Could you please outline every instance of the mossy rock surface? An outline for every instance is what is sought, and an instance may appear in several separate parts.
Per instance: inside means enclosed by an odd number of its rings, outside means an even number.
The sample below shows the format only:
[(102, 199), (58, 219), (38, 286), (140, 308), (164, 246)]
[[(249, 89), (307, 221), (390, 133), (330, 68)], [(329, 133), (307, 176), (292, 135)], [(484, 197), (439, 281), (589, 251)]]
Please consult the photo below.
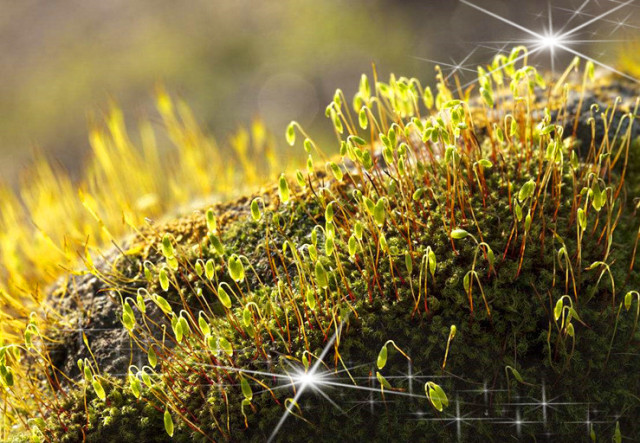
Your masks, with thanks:
[[(634, 198), (638, 195), (638, 142), (629, 143), (627, 166), (594, 168), (589, 146), (600, 146), (606, 127), (596, 125), (593, 134), (584, 115), (593, 103), (611, 104), (611, 94), (622, 94), (625, 100), (611, 121), (620, 121), (638, 90), (618, 81), (587, 92), (577, 125), (574, 116), (580, 100), (573, 96), (562, 120), (567, 135), (576, 124), (575, 139), (562, 145), (567, 164), (554, 170), (538, 148), (525, 148), (523, 139), (491, 158), (491, 125), (480, 125), (464, 139), (456, 177), (463, 181), (459, 189), (447, 181), (455, 176), (442, 159), (407, 163), (404, 176), (379, 153), (373, 155), (375, 169), (344, 168), (342, 181), (318, 169), (304, 188), (291, 186), (292, 199), (285, 204), (276, 186), (244, 199), (212, 207), (217, 219), (216, 234), (224, 249), (220, 255), (208, 234), (206, 209), (148, 227), (120, 247), (127, 255), (114, 250), (99, 266), (104, 279), (89, 275), (72, 279), (61, 291), (74, 293), (55, 307), (86, 331), (93, 353), (105, 375), (106, 400), (99, 400), (89, 386), (86, 391), (73, 389), (61, 411), (65, 420), (47, 417), (47, 435), (62, 441), (152, 441), (267, 441), (285, 416), (276, 441), (456, 441), (534, 441), (586, 441), (592, 429), (601, 438), (611, 439), (618, 423), (624, 435), (640, 436), (640, 333), (636, 327), (636, 298), (627, 311), (625, 294), (640, 287), (640, 274), (632, 263), (638, 224)], [(163, 295), (177, 316), (193, 318), (178, 344), (169, 319), (159, 306), (147, 298), (145, 320), (152, 326), (133, 340), (122, 324), (122, 301), (130, 296), (138, 330), (144, 328), (135, 299), (138, 293)], [(584, 236), (578, 242), (576, 212), (586, 202), (579, 192), (589, 172), (599, 174), (616, 210), (588, 208)], [(140, 399), (135, 399), (126, 376), (130, 363), (142, 368), (148, 357), (145, 348), (153, 342), (159, 359), (154, 389), (144, 387)], [(78, 333), (58, 336), (66, 343), (53, 353), (55, 366), (78, 378), (77, 359), (91, 357)], [(168, 233), (179, 260), (179, 270), (169, 272), (172, 286), (165, 292), (156, 274), (167, 262), (160, 243)], [(233, 356), (227, 356), (219, 340), (211, 348), (197, 322), (199, 310), (208, 312), (210, 324), (233, 346)], [(425, 396), (425, 382), (436, 382), (448, 396), (448, 406), (438, 412)], [(356, 191), (384, 199), (385, 222), (377, 224)], [(322, 354), (318, 385), (303, 386), (298, 377), (309, 358), (312, 369)], [(530, 179), (539, 184), (547, 171), (554, 175), (544, 188), (536, 187), (529, 199), (518, 200), (517, 194)], [(243, 256), (245, 278), (239, 283), (230, 278), (228, 262), (234, 256)], [(473, 150), (486, 154), (494, 163), (476, 180), (471, 162), (480, 158)], [(327, 254), (327, 204), (333, 201), (334, 253)], [(162, 423), (168, 397), (176, 432), (170, 440)], [(359, 220), (365, 229), (354, 255), (348, 250)], [(231, 294), (232, 308), (225, 308), (218, 293), (221, 284)], [(213, 279), (197, 275), (196, 269), (211, 260)], [(376, 367), (379, 353), (387, 341), (388, 359), (383, 368)], [(251, 202), (259, 196), (260, 220), (251, 217)], [(450, 189), (452, 196), (439, 191), (414, 197), (408, 191)], [(424, 259), (430, 250), (438, 260), (433, 273)], [(618, 126), (634, 141), (639, 127)], [(241, 387), (245, 379), (253, 391), (250, 405)], [(568, 160), (573, 149), (580, 154), (571, 167)], [(467, 233), (453, 239), (453, 225)], [(581, 267), (570, 268), (579, 250)], [(315, 230), (317, 254), (310, 253)], [(317, 266), (327, 272), (324, 286)], [(525, 211), (519, 221), (515, 204)], [(533, 221), (525, 227), (528, 209)], [(564, 309), (557, 317), (558, 299)], [(244, 323), (247, 308), (251, 321)]]

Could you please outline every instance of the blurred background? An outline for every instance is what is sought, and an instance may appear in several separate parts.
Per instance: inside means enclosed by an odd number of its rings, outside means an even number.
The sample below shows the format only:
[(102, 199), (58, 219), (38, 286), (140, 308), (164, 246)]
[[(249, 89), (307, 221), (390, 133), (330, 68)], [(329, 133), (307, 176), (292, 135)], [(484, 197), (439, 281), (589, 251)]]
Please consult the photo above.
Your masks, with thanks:
[[(349, 96), (356, 90), (361, 72), (369, 73), (374, 62), (382, 79), (392, 72), (398, 75), (417, 76), (424, 84), (433, 80), (435, 62), (441, 62), (446, 74), (451, 65), (463, 64), (457, 73), (472, 80), (477, 63), (487, 63), (497, 50), (532, 36), (456, 0), (193, 0), (180, 2), (172, 0), (0, 0), (0, 182), (14, 183), (38, 150), (73, 173), (88, 155), (87, 126), (99, 120), (110, 99), (122, 106), (131, 128), (143, 115), (155, 120), (153, 89), (158, 82), (190, 104), (203, 126), (222, 140), (239, 125), (247, 125), (259, 115), (284, 145), (284, 129), (289, 120), (296, 119), (315, 136), (332, 132), (323, 111), (338, 86)], [(474, 3), (540, 33), (550, 27), (570, 29), (616, 7), (620, 9), (582, 28), (573, 38), (582, 41), (573, 47), (609, 64), (621, 43), (601, 40), (628, 40), (640, 34), (640, 1), (582, 0), (541, 1), (535, 0), (478, 0)], [(550, 67), (549, 53), (542, 53), (531, 61), (543, 67)], [(574, 56), (566, 53), (555, 54), (558, 67)]]

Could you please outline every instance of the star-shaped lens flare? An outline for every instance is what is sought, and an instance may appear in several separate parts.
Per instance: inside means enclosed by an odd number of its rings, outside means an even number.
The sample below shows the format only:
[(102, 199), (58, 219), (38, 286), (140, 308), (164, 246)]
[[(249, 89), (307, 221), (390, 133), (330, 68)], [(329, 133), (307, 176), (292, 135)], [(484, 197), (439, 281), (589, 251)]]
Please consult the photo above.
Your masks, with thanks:
[[(529, 47), (529, 54), (532, 54), (545, 51), (549, 53), (553, 71), (555, 54), (562, 51), (587, 60), (601, 67), (640, 84), (640, 80), (616, 69), (612, 66), (605, 63), (577, 50), (575, 46), (580, 43), (601, 42), (606, 40), (584, 39), (577, 39), (578, 32), (583, 30), (593, 24), (604, 21), (614, 13), (632, 5), (637, 0), (628, 0), (621, 2), (614, 2), (614, 6), (600, 14), (592, 17), (568, 30), (565, 30), (568, 24), (577, 17), (581, 17), (587, 15), (582, 11), (590, 1), (587, 0), (580, 5), (564, 26), (558, 29), (554, 28), (550, 5), (548, 12), (548, 23), (546, 29), (538, 30), (531, 29), (467, 0), (460, 0), (461, 3), (477, 10), (497, 20), (507, 24), (527, 34), (525, 39), (511, 41), (512, 44), (523, 44)], [(619, 29), (626, 23), (626, 19), (619, 25)]]
[(298, 403), (300, 398), (307, 388), (311, 388), (318, 392), (322, 392), (320, 387), (323, 382), (323, 376), (317, 374), (321, 367), (324, 358), (333, 346), (342, 329), (343, 321), (334, 333), (323, 349), (320, 355), (309, 369), (302, 374), (298, 372), (292, 379), (297, 388), (296, 393), (290, 406), (285, 407), (285, 411), (281, 418), (269, 437), (269, 442), (273, 441), (286, 420), (291, 413), (291, 408)]

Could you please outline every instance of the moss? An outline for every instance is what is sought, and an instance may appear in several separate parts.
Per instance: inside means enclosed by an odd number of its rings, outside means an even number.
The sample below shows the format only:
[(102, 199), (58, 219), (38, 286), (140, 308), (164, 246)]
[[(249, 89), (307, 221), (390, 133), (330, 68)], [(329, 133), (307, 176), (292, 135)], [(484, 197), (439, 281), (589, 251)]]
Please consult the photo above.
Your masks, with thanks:
[[(138, 400), (127, 390), (123, 388), (121, 380), (111, 378), (104, 384), (107, 395), (104, 401), (100, 400), (90, 388), (86, 389), (75, 390), (69, 393), (56, 409), (56, 416), (47, 420), (47, 436), (59, 442), (75, 442), (79, 441), (96, 442), (140, 442), (143, 435), (144, 441), (154, 442), (177, 441), (190, 441), (185, 432), (178, 432), (172, 441), (164, 432), (157, 432), (163, 428), (162, 413), (147, 402)], [(14, 438), (13, 442), (31, 441), (27, 436)]]
[[(640, 392), (633, 313), (622, 309), (622, 297), (640, 283), (629, 244), (638, 230), (632, 203), (636, 182), (622, 183), (622, 169), (595, 168), (588, 156), (570, 167), (544, 157), (543, 135), (505, 145), (493, 166), (478, 179), (472, 162), (496, 143), (485, 127), (466, 137), (457, 164), (434, 159), (422, 173), (416, 161), (407, 162), (408, 174), (399, 174), (395, 162), (368, 172), (345, 162), (346, 177), (341, 183), (317, 170), (304, 189), (292, 187), (292, 203), (281, 204), (275, 187), (259, 195), (266, 207), (258, 221), (250, 217), (249, 198), (218, 208), (221, 221), (217, 234), (225, 247), (222, 257), (210, 242), (202, 213), (141, 233), (137, 241), (147, 246), (123, 271), (131, 278), (120, 290), (133, 292), (140, 287), (162, 295), (174, 308), (173, 321), (184, 315), (189, 326), (181, 340), (171, 334), (171, 321), (158, 310), (143, 317), (136, 307), (137, 339), (143, 347), (155, 342), (160, 360), (153, 387), (136, 400), (125, 382), (112, 379), (106, 403), (88, 393), (88, 415), (84, 408), (84, 396), (76, 390), (63, 404), (65, 428), (49, 415), (45, 432), (54, 440), (79, 440), (84, 431), (90, 441), (166, 440), (161, 417), (168, 404), (176, 418), (176, 441), (232, 440), (265, 441), (289, 407), (291, 414), (278, 433), (278, 441), (345, 441), (423, 440), (451, 441), (458, 438), (504, 441), (513, 437), (580, 440), (585, 438), (585, 416), (590, 413), (598, 435), (610, 436), (618, 420), (625, 434), (640, 435)], [(608, 220), (606, 211), (589, 210), (583, 239), (576, 235), (577, 206), (585, 203), (580, 190), (591, 171), (610, 187), (620, 212)], [(309, 387), (292, 407), (295, 390), (287, 375), (304, 369), (304, 358), (316, 360), (341, 324), (340, 337), (323, 362), (330, 369), (322, 394)], [(173, 236), (180, 260), (171, 289), (162, 291), (156, 279), (145, 280), (143, 260), (163, 267), (168, 258), (154, 248), (167, 232)], [(434, 411), (424, 393), (425, 381), (436, 381), (449, 396), (450, 406), (442, 412)], [(370, 216), (356, 189), (374, 201), (385, 197), (384, 224)], [(411, 358), (412, 378), (408, 378), (408, 358), (391, 348), (385, 368), (376, 368), (377, 354), (389, 339)], [(228, 259), (236, 254), (243, 257), (246, 278), (238, 283), (228, 274)], [(532, 177), (541, 180), (553, 176), (534, 197), (514, 198)], [(365, 225), (361, 246), (354, 256), (347, 251), (357, 220)], [(212, 279), (196, 275), (196, 265), (211, 260), (216, 272)], [(554, 314), (557, 301), (566, 293), (572, 319)], [(231, 291), (232, 309), (225, 308), (216, 294), (221, 284)], [(427, 198), (411, 198), (410, 192), (428, 187), (440, 190)], [(213, 347), (207, 339), (223, 337), (232, 345), (234, 355), (229, 357), (219, 340)], [(518, 204), (535, 219), (529, 227), (515, 213)], [(206, 311), (212, 334), (202, 331), (197, 312)], [(429, 250), (438, 258), (434, 273), (423, 265)], [(325, 242), (328, 230), (335, 229), (333, 254), (328, 254)], [(325, 218), (328, 201), (338, 202), (332, 224)], [(375, 372), (379, 371), (394, 386), (381, 391)], [(241, 381), (248, 380), (254, 394), (249, 405)], [(451, 325), (458, 327), (444, 366)], [(318, 276), (318, 263), (329, 273), (325, 285)], [(472, 234), (453, 239), (453, 226)], [(475, 420), (455, 424), (456, 413)], [(166, 328), (167, 334), (152, 330), (151, 321)], [(467, 283), (471, 270), (478, 276), (467, 290)], [(569, 277), (567, 263), (578, 260)], [(571, 322), (571, 335), (559, 322)], [(610, 271), (597, 264), (604, 256)], [(317, 245), (317, 264), (310, 250)], [(191, 422), (178, 419), (176, 409)], [(570, 144), (561, 147), (569, 157)], [(360, 389), (348, 389), (354, 380)], [(489, 246), (496, 259), (489, 260)], [(317, 306), (309, 305), (309, 293)]]

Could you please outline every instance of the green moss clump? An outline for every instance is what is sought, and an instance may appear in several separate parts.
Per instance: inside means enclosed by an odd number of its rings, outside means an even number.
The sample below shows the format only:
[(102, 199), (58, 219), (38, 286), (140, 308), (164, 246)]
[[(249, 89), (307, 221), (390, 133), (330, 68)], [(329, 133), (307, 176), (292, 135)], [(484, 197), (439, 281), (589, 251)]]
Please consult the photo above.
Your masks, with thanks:
[[(578, 111), (556, 97), (541, 102), (535, 98), (544, 82), (533, 68), (504, 65), (499, 77), (480, 74), (484, 103), (456, 101), (442, 78), (436, 100), (414, 80), (396, 79), (375, 85), (376, 104), (366, 83), (362, 83), (354, 104), (360, 125), (377, 128), (365, 142), (338, 95), (327, 111), (338, 134), (344, 132), (341, 164), (297, 174), (297, 187), (288, 182), (290, 202), (282, 185), (259, 194), (259, 211), (251, 211), (249, 198), (214, 210), (220, 218), (214, 230), (201, 212), (140, 234), (141, 253), (119, 263), (130, 278), (118, 288), (136, 321), (130, 335), (139, 346), (127, 381), (112, 379), (106, 403), (88, 396), (88, 416), (78, 391), (62, 403), (64, 426), (51, 414), (41, 432), (55, 440), (64, 432), (73, 440), (83, 433), (95, 442), (141, 434), (151, 442), (167, 439), (161, 419), (167, 409), (175, 421), (174, 441), (222, 440), (335, 441), (457, 439), (504, 441), (512, 438), (582, 440), (593, 430), (585, 422), (588, 413), (596, 435), (610, 437), (618, 424), (625, 435), (640, 435), (640, 382), (638, 378), (636, 296), (640, 281), (635, 260), (637, 178), (627, 169), (637, 161), (638, 142), (631, 142), (635, 126), (588, 140), (567, 136)], [(448, 406), (439, 412), (425, 394), (426, 382), (436, 382), (448, 396)], [(508, 89), (516, 96), (494, 104), (486, 91)], [(139, 400), (133, 396), (132, 381), (141, 379), (146, 385)], [(142, 367), (151, 347), (159, 362)], [(382, 366), (377, 356), (389, 342), (388, 357)], [(321, 376), (311, 385), (300, 375), (307, 373)], [(414, 98), (420, 96), (428, 109), (421, 114)], [(165, 291), (158, 275), (163, 272), (171, 283)], [(288, 141), (295, 142), (297, 125), (288, 129)], [(366, 110), (379, 106), (379, 117)], [(229, 272), (230, 263), (244, 272)]]

